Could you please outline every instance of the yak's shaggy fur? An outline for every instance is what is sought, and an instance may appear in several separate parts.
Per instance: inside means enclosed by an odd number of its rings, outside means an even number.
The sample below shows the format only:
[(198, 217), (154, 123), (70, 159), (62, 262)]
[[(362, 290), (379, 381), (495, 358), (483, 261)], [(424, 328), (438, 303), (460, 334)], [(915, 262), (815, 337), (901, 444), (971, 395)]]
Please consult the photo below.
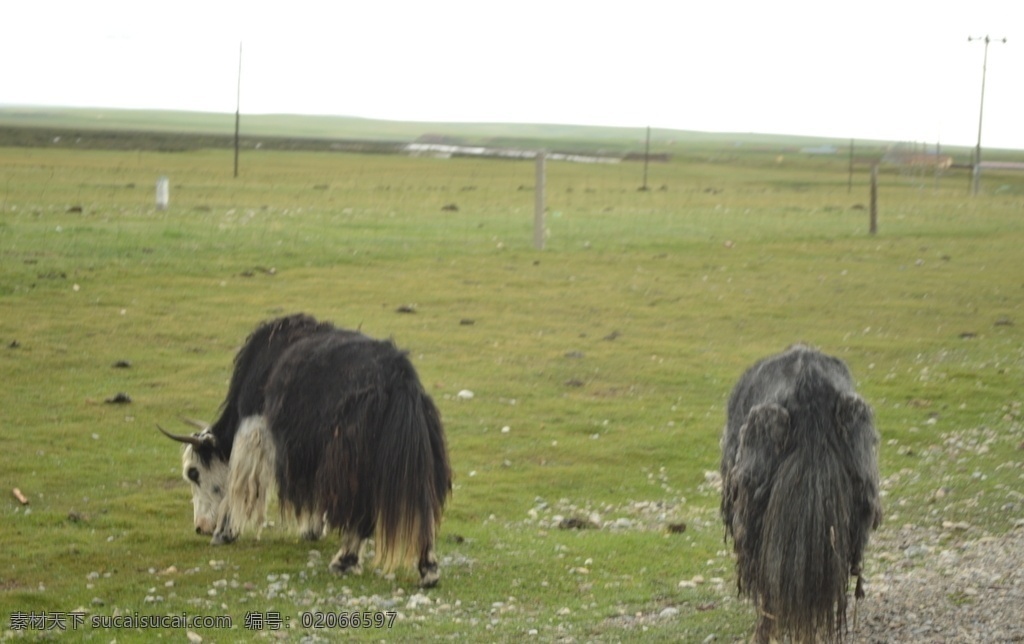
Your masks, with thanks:
[(424, 586), (433, 586), (440, 577), (433, 543), (451, 487), (451, 472), (440, 414), (424, 388), (407, 356), (390, 342), (375, 340), (354, 331), (341, 330), (302, 314), (270, 321), (256, 328), (236, 357), (235, 368), (220, 418), (206, 430), (191, 436), (169, 436), (187, 444), (183, 456), (183, 475), (193, 485), (194, 521), (197, 532), (213, 535), (213, 544), (230, 543), (247, 527), (262, 525), (270, 492), (276, 486), (282, 513), (297, 520), (304, 538), (319, 539), (326, 526), (342, 533), (342, 547), (329, 566), (336, 573), (360, 573), (364, 539), (374, 536), (377, 561), (387, 570), (416, 564)]
[(857, 577), (855, 597), (862, 598), (861, 562), (870, 532), (879, 526), (882, 515), (878, 491), (877, 436), (869, 406), (855, 393), (851, 374), (843, 361), (798, 344), (781, 354), (760, 361), (746, 371), (732, 391), (728, 405), (728, 420), (722, 439), (721, 471), (723, 483), (721, 510), (727, 537), (734, 539), (738, 592), (754, 601), (758, 615), (754, 640), (764, 642), (789, 635), (796, 641), (841, 640), (846, 632), (849, 577)]

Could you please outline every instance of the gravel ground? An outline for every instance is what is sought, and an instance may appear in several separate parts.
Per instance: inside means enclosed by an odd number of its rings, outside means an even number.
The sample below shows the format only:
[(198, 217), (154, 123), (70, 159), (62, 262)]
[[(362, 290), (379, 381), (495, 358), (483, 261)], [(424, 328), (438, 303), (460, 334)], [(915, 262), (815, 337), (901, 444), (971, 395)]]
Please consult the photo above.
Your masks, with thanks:
[(875, 533), (869, 546), (868, 558), (876, 561), (866, 589), (867, 595), (857, 606), (856, 623), (851, 623), (850, 640), (855, 642), (972, 643), (1024, 642), (1024, 521), (1018, 521), (1017, 527), (1002, 537), (985, 537), (969, 540), (956, 539), (956, 533), (963, 526), (945, 526), (942, 530), (905, 526), (897, 531)]

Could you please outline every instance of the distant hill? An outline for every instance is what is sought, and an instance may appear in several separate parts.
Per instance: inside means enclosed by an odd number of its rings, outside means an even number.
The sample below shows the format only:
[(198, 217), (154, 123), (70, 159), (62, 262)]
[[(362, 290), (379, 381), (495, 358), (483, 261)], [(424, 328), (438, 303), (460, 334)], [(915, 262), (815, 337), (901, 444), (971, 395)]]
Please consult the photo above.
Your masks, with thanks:
[[(542, 149), (568, 154), (601, 155), (635, 159), (644, 152), (646, 127), (636, 128), (546, 124), (404, 122), (344, 116), (270, 114), (266, 115), (241, 114), (241, 144), (243, 148), (338, 151), (372, 153), (396, 153), (412, 142), (529, 150)], [(221, 113), (126, 109), (13, 106), (0, 106), (0, 146), (35, 147), (65, 147), (173, 151), (233, 146), (235, 114)], [(723, 133), (651, 128), (650, 152), (661, 160), (708, 153), (729, 154), (739, 149), (784, 154), (828, 151), (837, 156), (848, 153), (850, 139), (755, 133)], [(856, 140), (855, 145), (858, 156), (879, 157), (894, 144), (886, 141)], [(942, 152), (969, 156), (970, 148), (947, 147)], [(990, 150), (998, 160), (1008, 151)]]
[[(249, 147), (262, 138), (275, 140), (266, 147), (319, 148), (328, 142), (344, 142), (343, 148), (360, 145), (385, 151), (391, 146), (420, 141), (527, 148), (551, 148), (587, 152), (615, 152), (624, 154), (643, 150), (646, 128), (601, 127), (596, 126), (526, 124), (401, 122), (341, 116), (283, 115), (243, 115), (241, 119), (241, 134)], [(55, 137), (89, 138), (89, 147), (165, 147), (186, 149), (207, 146), (220, 147), (234, 136), (234, 114), (121, 109), (0, 106), (0, 145), (37, 145), (51, 143)], [(813, 145), (847, 146), (848, 140), (775, 135), (698, 132), (655, 128), (651, 130), (651, 151), (671, 153), (676, 146), (720, 148), (724, 145), (753, 145), (784, 148), (801, 148)]]

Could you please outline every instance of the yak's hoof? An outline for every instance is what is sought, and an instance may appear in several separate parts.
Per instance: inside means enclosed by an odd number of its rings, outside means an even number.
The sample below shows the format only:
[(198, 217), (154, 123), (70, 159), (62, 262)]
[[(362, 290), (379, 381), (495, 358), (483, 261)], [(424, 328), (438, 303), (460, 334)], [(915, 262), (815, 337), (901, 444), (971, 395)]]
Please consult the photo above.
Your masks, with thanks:
[(433, 588), (439, 583), (440, 573), (437, 563), (432, 563), (425, 566), (421, 566), (419, 571), (421, 576), (420, 586), (424, 588)]
[(229, 533), (219, 532), (214, 534), (211, 540), (211, 545), (224, 545), (232, 543), (236, 540), (237, 536)]
[(360, 564), (358, 554), (350, 553), (331, 562), (328, 569), (333, 573), (340, 576), (352, 574), (353, 575), (358, 575), (362, 573), (362, 567)]
[(322, 530), (315, 530), (311, 529), (302, 533), (301, 537), (304, 541), (308, 541), (312, 542), (317, 541), (321, 538)]

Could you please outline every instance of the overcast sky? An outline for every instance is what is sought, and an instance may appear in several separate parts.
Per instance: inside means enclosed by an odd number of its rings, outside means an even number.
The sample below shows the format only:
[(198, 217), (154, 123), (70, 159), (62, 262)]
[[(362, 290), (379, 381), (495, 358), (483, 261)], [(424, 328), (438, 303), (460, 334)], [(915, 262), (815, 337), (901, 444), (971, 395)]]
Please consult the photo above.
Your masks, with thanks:
[(0, 6), (0, 104), (172, 109), (234, 113), (239, 42), (243, 42), (241, 112), (329, 114), (400, 120), (590, 124), (711, 131), (781, 133), (974, 145), (977, 135), (984, 46), (968, 35), (1009, 39), (989, 46), (983, 146), (1024, 148), (1024, 0), (738, 0), (587, 1), (567, 0), (361, 0), (258, 2), (107, 0), (5, 0)]

